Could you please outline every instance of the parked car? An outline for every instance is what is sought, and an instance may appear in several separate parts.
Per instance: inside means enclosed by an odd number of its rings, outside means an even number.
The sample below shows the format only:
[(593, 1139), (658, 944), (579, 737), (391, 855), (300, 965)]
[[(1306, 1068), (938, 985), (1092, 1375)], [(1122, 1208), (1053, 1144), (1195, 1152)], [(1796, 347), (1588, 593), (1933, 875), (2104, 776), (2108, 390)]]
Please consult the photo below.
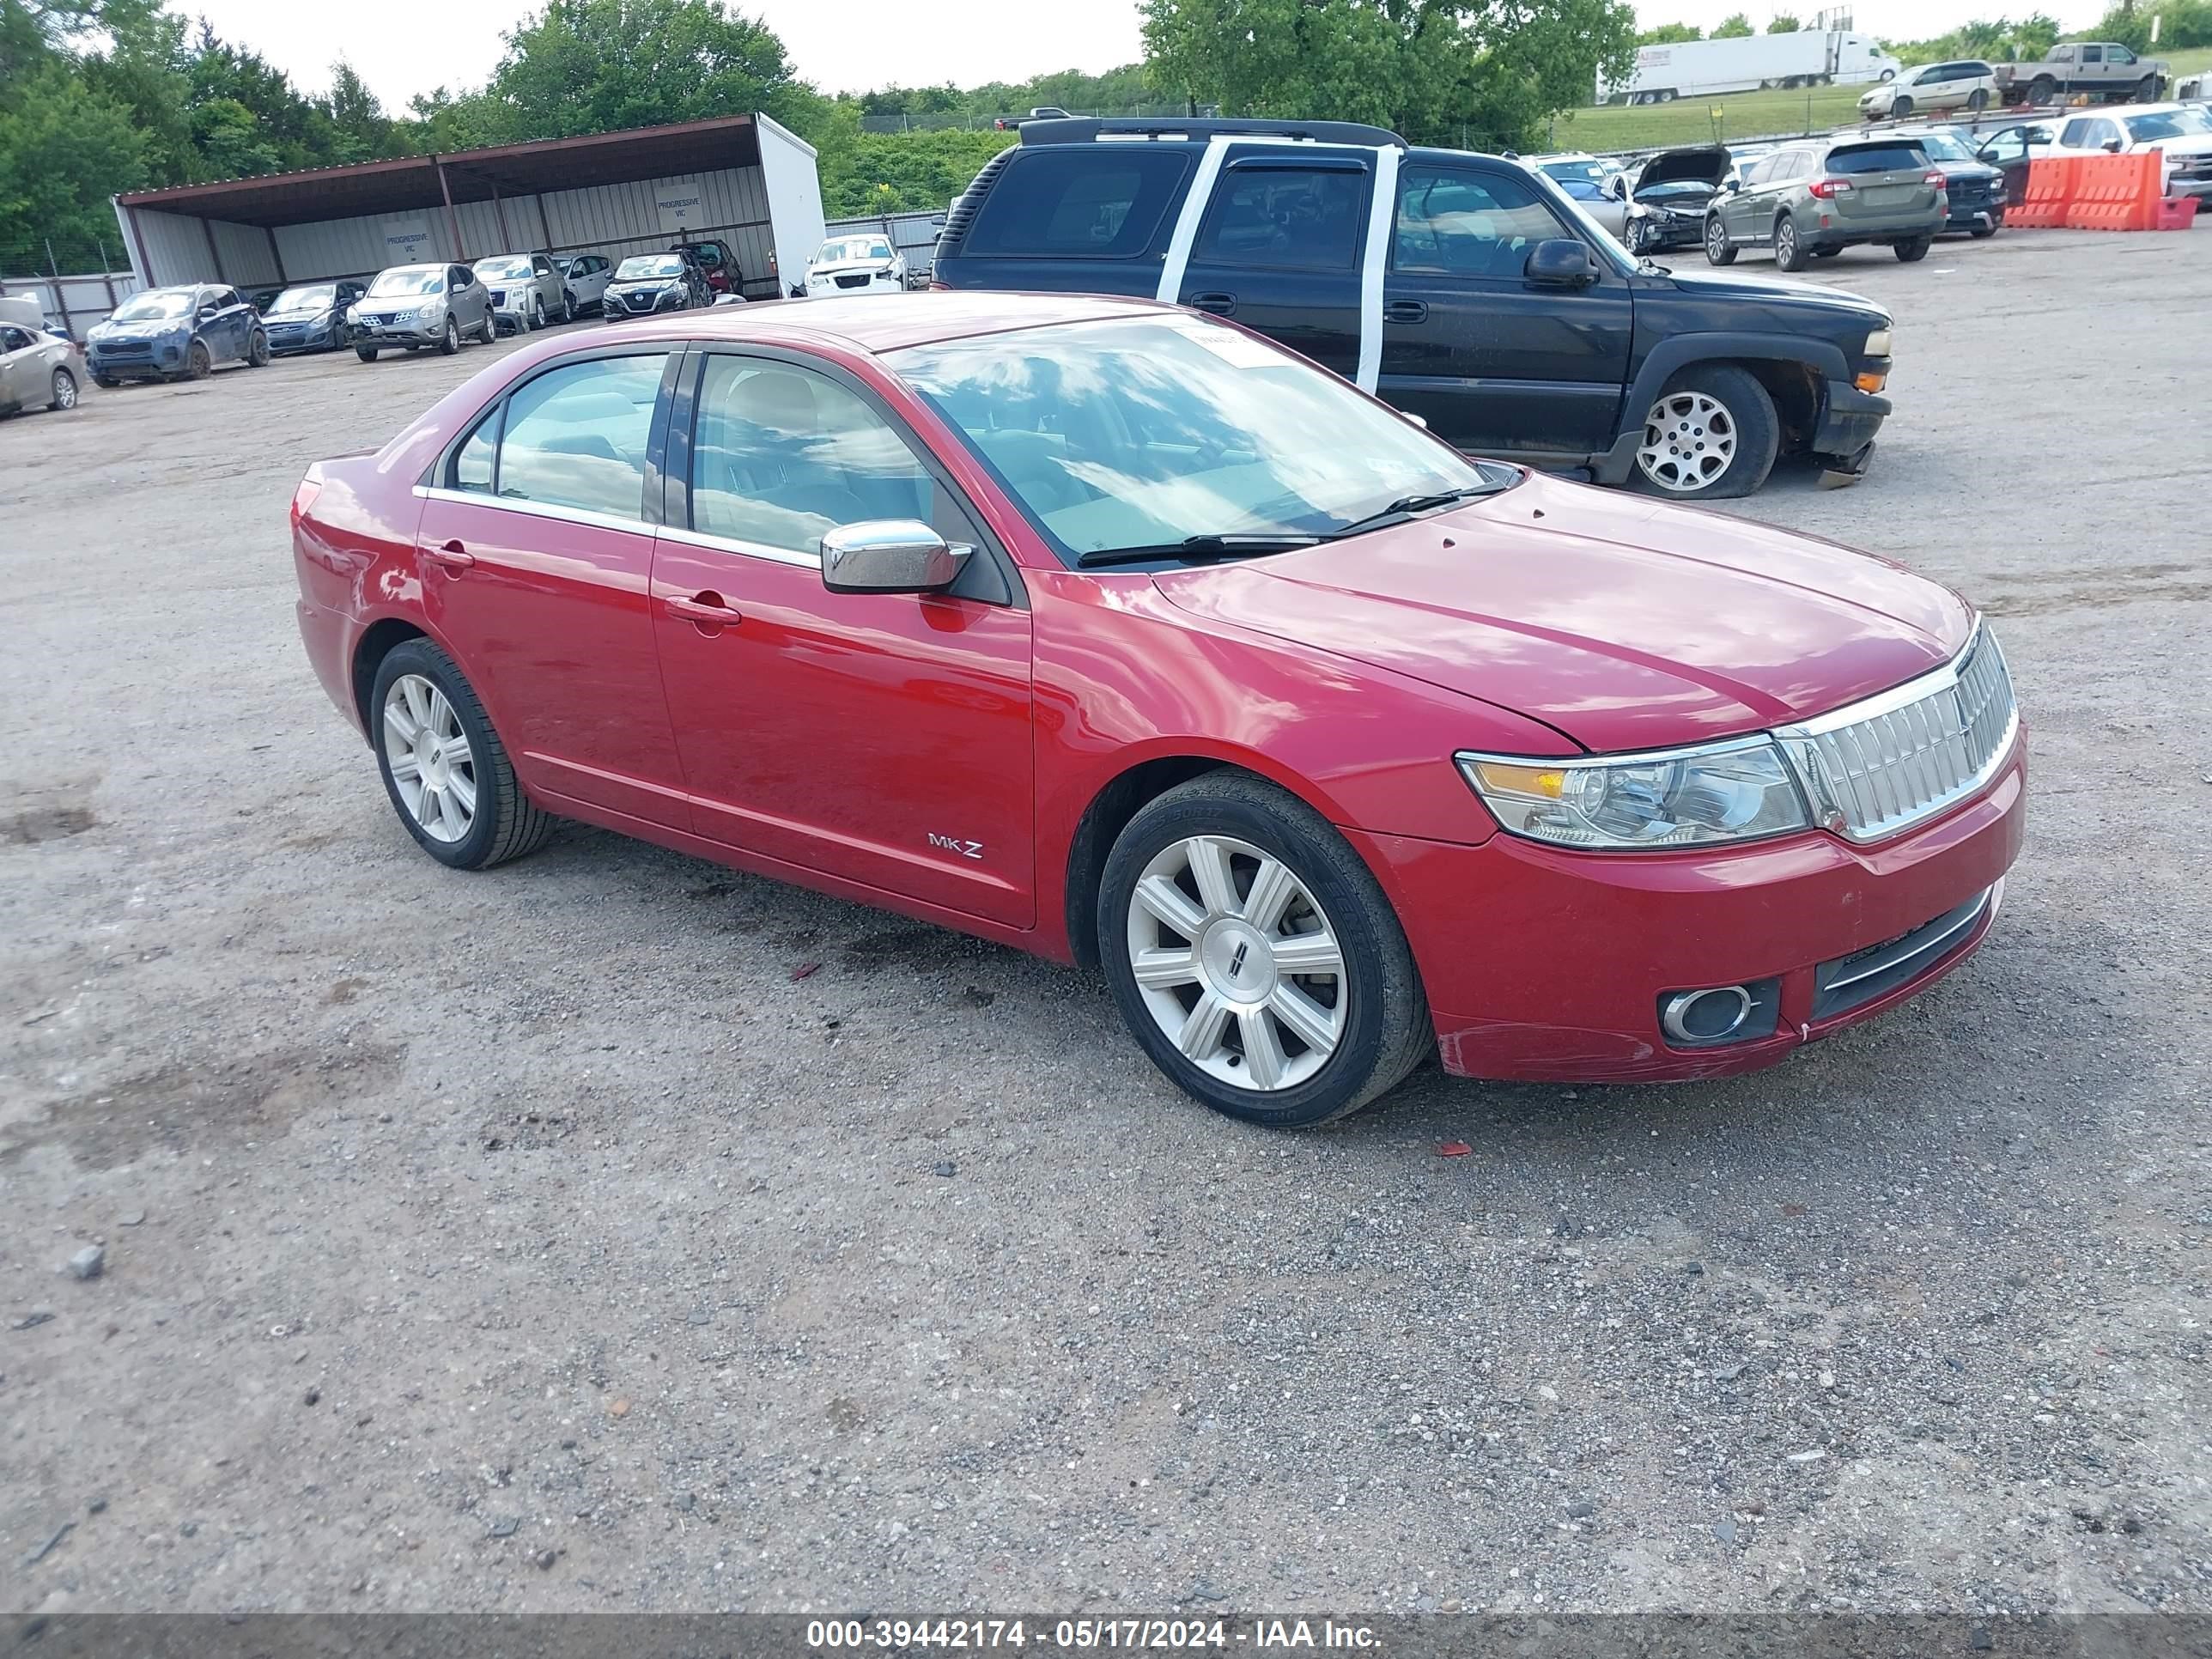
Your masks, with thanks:
[(575, 307), (561, 272), (546, 253), (493, 255), (477, 260), (472, 269), (487, 290), (496, 331), (524, 332), (546, 326), (550, 319), (565, 323), (573, 318)]
[(1990, 64), (1978, 60), (1958, 60), (1932, 64), (1906, 71), (1891, 81), (1871, 87), (1857, 100), (1861, 117), (1901, 118), (1913, 114), (1926, 115), (1960, 109), (1979, 112), (1997, 100), (1996, 85)]
[(1850, 246), (1888, 246), (1901, 262), (1923, 259), (1949, 216), (1945, 177), (1913, 139), (1893, 137), (1812, 138), (1784, 146), (1754, 164), (1740, 188), (1717, 198), (1706, 214), (1705, 247), (1711, 264), (1728, 265), (1743, 247), (1771, 246), (1778, 268), (1789, 272), (1802, 270), (1811, 257), (1832, 257)]
[(2057, 123), (2047, 118), (2027, 122), (2019, 122), (1990, 130), (1972, 130), (1962, 134), (1973, 145), (1976, 161), (2002, 171), (2007, 202), (2024, 202), (2032, 161), (2050, 153)]
[(284, 291), (282, 285), (244, 290), (244, 297), (253, 308), (265, 315), (270, 307)]
[(700, 269), (683, 252), (661, 252), (631, 256), (622, 260), (604, 293), (604, 312), (610, 317), (641, 315), (702, 307), (708, 303), (708, 290)]
[[(1333, 123), (1078, 121), (1025, 126), (1020, 143), (992, 159), (951, 211), (937, 249), (934, 282), (951, 289), (1085, 290), (1155, 296), (1233, 318), (1417, 416), (1462, 450), (1648, 488), (1674, 497), (1741, 495), (1759, 488), (1778, 453), (1808, 453), (1845, 476), (1861, 470), (1890, 404), (1878, 395), (1889, 368), (1890, 316), (1857, 296), (1769, 281), (1641, 264), (1610, 238), (1594, 233), (1552, 181), (1500, 157), (1406, 146), (1386, 131)], [(1374, 283), (1365, 275), (1369, 226), (1389, 236)], [(1212, 147), (1218, 173), (1198, 166)]]
[(1577, 179), (1604, 189), (1616, 170), (1610, 164), (1598, 157), (1582, 152), (1561, 152), (1518, 157), (1523, 164), (1563, 184)]
[(381, 349), (398, 346), (412, 353), (432, 345), (446, 355), (456, 354), (465, 337), (492, 344), (497, 332), (487, 287), (466, 264), (431, 264), (393, 267), (379, 273), (348, 314), (357, 356), (364, 362), (375, 362)]
[(2212, 198), (2212, 121), (2198, 106), (2175, 103), (2072, 116), (2059, 125), (2047, 153), (2053, 155), (2159, 153), (2163, 159), (2163, 195)]
[(1579, 207), (1589, 219), (1613, 238), (1625, 240), (1627, 223), (1632, 213), (1628, 204), (1585, 177), (1563, 179), (1553, 179), (1555, 187)]
[(364, 283), (350, 280), (307, 284), (286, 289), (264, 310), (270, 350), (276, 355), (341, 348), (351, 342), (352, 331), (347, 318), (351, 307), (368, 292)]
[(83, 355), (76, 345), (41, 328), (30, 329), (14, 323), (0, 323), (0, 416), (40, 406), (58, 411), (75, 409), (86, 368)]
[(2008, 199), (2006, 176), (2002, 167), (1979, 159), (1968, 137), (1952, 129), (1936, 128), (1898, 131), (1893, 136), (1912, 139), (1945, 175), (1948, 212), (1945, 230), (1966, 233), (1977, 239), (1987, 239), (2002, 226)]
[(708, 295), (726, 293), (743, 295), (742, 274), (734, 252), (720, 239), (707, 239), (677, 244), (671, 251), (686, 258), (697, 268)]
[(907, 288), (908, 269), (905, 258), (885, 235), (865, 233), (833, 237), (824, 241), (807, 266), (805, 286), (808, 297), (830, 297), (848, 294), (902, 292)]
[(601, 254), (588, 253), (570, 257), (562, 266), (564, 283), (576, 311), (600, 311), (605, 293), (613, 270), (612, 262)]
[(94, 383), (111, 387), (125, 378), (205, 378), (218, 363), (236, 362), (253, 367), (266, 365), (270, 355), (268, 336), (260, 314), (231, 287), (210, 284), (190, 284), (141, 290), (116, 308), (108, 319), (88, 330), (86, 357)]
[(2171, 77), (2171, 66), (2164, 59), (2143, 58), (2119, 42), (2076, 42), (2054, 44), (2041, 61), (1994, 65), (1994, 84), (2003, 104), (2049, 105), (2062, 98), (2085, 94), (2106, 98), (2130, 98), (2143, 103), (2159, 100)]
[(1335, 376), (1231, 325), (1140, 300), (1000, 294), (890, 297), (866, 307), (733, 307), (524, 347), (382, 449), (310, 467), (291, 504), (301, 634), (327, 695), (366, 737), (399, 823), (434, 862), (475, 870), (522, 855), (567, 817), (1060, 959), (1098, 963), (1136, 1042), (1184, 1091), (1232, 1117), (1284, 1127), (1321, 1123), (1377, 1097), (1431, 1053), (1456, 1075), (1581, 1080), (1707, 1079), (1764, 1066), (1916, 994), (1961, 964), (1988, 934), (2024, 828), (2024, 748), (2002, 652), (1970, 605), (1903, 567), (1763, 525), (1618, 497), (1462, 454)]
[(1704, 245), (1706, 210), (1720, 193), (1735, 161), (1723, 147), (1706, 145), (1662, 152), (1645, 161), (1632, 190), (1631, 206), (1640, 210), (1628, 219), (1624, 240), (1631, 252), (1643, 254)]

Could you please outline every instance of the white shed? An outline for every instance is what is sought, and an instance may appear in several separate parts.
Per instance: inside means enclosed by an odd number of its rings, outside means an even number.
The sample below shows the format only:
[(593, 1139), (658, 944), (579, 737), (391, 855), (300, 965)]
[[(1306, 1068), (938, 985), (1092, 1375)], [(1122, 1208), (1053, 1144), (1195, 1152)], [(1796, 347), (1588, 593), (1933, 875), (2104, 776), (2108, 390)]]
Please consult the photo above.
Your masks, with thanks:
[(392, 264), (439, 261), (468, 262), (501, 252), (602, 253), (612, 258), (666, 248), (678, 240), (721, 239), (735, 254), (747, 298), (778, 298), (804, 271), (824, 231), (814, 149), (769, 118), (757, 113), (611, 133), (143, 191), (116, 198), (116, 212), (134, 271), (146, 287), (209, 281), (250, 289), (369, 275)]

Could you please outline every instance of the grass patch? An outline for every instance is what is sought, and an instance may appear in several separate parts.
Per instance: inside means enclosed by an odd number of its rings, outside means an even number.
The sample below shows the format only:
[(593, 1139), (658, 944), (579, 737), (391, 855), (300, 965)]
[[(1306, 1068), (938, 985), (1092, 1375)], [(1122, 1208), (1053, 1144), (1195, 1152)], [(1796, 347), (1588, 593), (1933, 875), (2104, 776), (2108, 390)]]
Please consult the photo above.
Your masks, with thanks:
[[(1854, 123), (1862, 85), (1771, 90), (1681, 99), (1662, 105), (1593, 106), (1559, 113), (1553, 129), (1553, 147), (1601, 152), (1644, 149), (1824, 131)], [(2177, 80), (2212, 70), (2212, 48), (2152, 54), (2169, 59)]]

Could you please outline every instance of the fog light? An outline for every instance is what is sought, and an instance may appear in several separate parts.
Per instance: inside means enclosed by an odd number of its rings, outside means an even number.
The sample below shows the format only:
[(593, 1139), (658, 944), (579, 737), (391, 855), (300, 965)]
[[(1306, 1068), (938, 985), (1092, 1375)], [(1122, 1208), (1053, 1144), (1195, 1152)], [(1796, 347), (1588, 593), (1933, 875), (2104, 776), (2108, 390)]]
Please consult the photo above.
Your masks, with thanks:
[(1698, 1044), (1723, 1042), (1736, 1035), (1748, 1020), (1754, 1006), (1751, 992), (1740, 985), (1674, 994), (1662, 1004), (1662, 1026), (1668, 1036), (1680, 1043)]
[(1882, 391), (1886, 384), (1886, 374), (1872, 372), (1861, 372), (1856, 375), (1854, 384), (1860, 392), (1869, 393), (1877, 393)]

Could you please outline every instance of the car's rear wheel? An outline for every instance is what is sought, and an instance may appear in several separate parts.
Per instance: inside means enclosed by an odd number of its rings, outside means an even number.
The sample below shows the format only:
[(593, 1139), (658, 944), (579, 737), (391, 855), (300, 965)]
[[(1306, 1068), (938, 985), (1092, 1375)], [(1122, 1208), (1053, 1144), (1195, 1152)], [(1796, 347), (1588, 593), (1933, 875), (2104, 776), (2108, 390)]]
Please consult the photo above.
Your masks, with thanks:
[(1775, 263), (1780, 270), (1793, 272), (1803, 269), (1808, 260), (1808, 256), (1794, 220), (1786, 214), (1778, 216), (1774, 228), (1773, 239)]
[(543, 843), (556, 820), (527, 799), (516, 778), (509, 758), (470, 684), (443, 651), (426, 639), (412, 639), (393, 648), (378, 666), (370, 706), (379, 768), (393, 806), (416, 843), (438, 861), (459, 869), (482, 869), (526, 854)]
[(461, 342), (459, 326), (455, 319), (449, 313), (446, 319), (443, 334), (437, 348), (441, 355), (452, 356), (459, 352)]
[(1707, 218), (1705, 233), (1705, 246), (1709, 263), (1716, 266), (1724, 266), (1735, 263), (1738, 251), (1730, 242), (1725, 226), (1717, 214)]
[(1933, 235), (1922, 235), (1893, 244), (1893, 252), (1899, 261), (1907, 263), (1917, 262), (1923, 258), (1930, 250), (1934, 239)]
[(94, 374), (93, 378), (95, 385), (104, 389), (112, 390), (119, 388), (121, 382), (116, 378)]
[(2050, 104), (2055, 100), (2057, 91), (2057, 83), (2052, 77), (2038, 76), (2030, 84), (2028, 97), (2030, 103), (2039, 106)]
[(53, 370), (51, 381), (52, 398), (48, 405), (49, 410), (59, 411), (73, 409), (78, 401), (78, 386), (74, 374), (65, 368)]
[(1844, 250), (1841, 246), (1829, 246), (1811, 250), (1813, 258), (1824, 259), (1838, 258)]
[(358, 359), (364, 363), (374, 363), (378, 359), (380, 350), (377, 347), (364, 344), (355, 347)]
[(1636, 460), (1637, 471), (1648, 489), (1676, 499), (1738, 498), (1756, 491), (1770, 472), (1779, 446), (1779, 425), (1771, 398), (1759, 381), (1741, 368), (1723, 364), (1698, 366), (1682, 372), (1651, 406)]
[(1989, 95), (1985, 89), (1976, 88), (1967, 96), (1966, 107), (1971, 111), (1978, 112), (1986, 108), (1989, 101)]
[(1423, 989), (1403, 933), (1373, 874), (1326, 819), (1286, 792), (1249, 775), (1223, 771), (1200, 776), (1146, 805), (1116, 839), (1101, 886), (1097, 913), (1102, 961), (1127, 1025), (1148, 1055), (1180, 1087), (1214, 1109), (1247, 1121), (1279, 1127), (1313, 1127), (1358, 1109), (1393, 1087), (1432, 1048), (1434, 1038)]

